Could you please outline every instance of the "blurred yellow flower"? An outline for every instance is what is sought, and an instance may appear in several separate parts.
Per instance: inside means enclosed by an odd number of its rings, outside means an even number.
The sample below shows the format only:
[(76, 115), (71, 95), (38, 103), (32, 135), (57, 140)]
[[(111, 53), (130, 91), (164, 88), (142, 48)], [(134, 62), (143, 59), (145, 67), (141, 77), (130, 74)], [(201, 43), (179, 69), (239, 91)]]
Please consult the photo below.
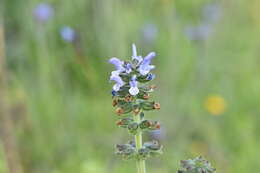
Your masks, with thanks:
[(208, 112), (214, 115), (219, 115), (223, 113), (226, 109), (226, 102), (224, 98), (220, 96), (216, 95), (212, 95), (214, 96), (209, 96), (206, 100), (205, 104), (205, 108), (206, 108)]

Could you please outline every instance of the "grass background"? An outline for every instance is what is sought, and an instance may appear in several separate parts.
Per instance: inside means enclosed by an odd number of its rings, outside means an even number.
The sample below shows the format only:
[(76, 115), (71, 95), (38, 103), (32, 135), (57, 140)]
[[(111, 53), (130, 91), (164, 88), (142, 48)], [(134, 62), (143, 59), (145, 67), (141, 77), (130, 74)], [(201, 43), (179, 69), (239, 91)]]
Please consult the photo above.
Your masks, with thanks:
[[(260, 70), (259, 66), (260, 2), (256, 0), (247, 1), (243, 0), (136, 0), (129, 1), (123, 0), (51, 0), (47, 1), (31, 0), (26, 1), (14, 0), (10, 1), (6, 0), (4, 4), (4, 13), (8, 76), (9, 80), (8, 98), (14, 112), (15, 132), (25, 173), (122, 173), (135, 172), (135, 163), (122, 161), (114, 155), (114, 144), (124, 142), (130, 139), (126, 131), (117, 128), (114, 122), (118, 119), (111, 105), (111, 84), (108, 80), (113, 66), (107, 63), (109, 58), (114, 56), (125, 59), (131, 58), (131, 44), (136, 43), (139, 54), (145, 55), (154, 50), (158, 56), (154, 59), (156, 78), (154, 82), (159, 87), (154, 94), (155, 100), (159, 101), (162, 107), (160, 111), (150, 113), (149, 118), (158, 120), (162, 123), (161, 141), (164, 146), (164, 155), (147, 161), (148, 173), (162, 172), (169, 173), (176, 172), (180, 160), (201, 155), (212, 161), (218, 172), (225, 173), (256, 172), (260, 169), (259, 160), (260, 154), (259, 150), (260, 142), (259, 134), (260, 108)], [(219, 17), (214, 23), (207, 21), (211, 25), (210, 34), (204, 37), (197, 36), (195, 40), (187, 36), (187, 29), (204, 24), (203, 9), (210, 4), (219, 6)], [(53, 7), (53, 16), (46, 22), (38, 22), (33, 15), (33, 11), (38, 4), (43, 2), (48, 3)], [(204, 105), (212, 95), (221, 98), (226, 108), (216, 116)], [(76, 45), (63, 40), (59, 32), (63, 26), (69, 26), (75, 29), (78, 40)], [(1, 149), (0, 160), (0, 172), (7, 172), (3, 149)], [(218, 109), (218, 103), (213, 103), (213, 109)], [(150, 28), (152, 34), (146, 36)], [(209, 30), (203, 30), (202, 35)]]

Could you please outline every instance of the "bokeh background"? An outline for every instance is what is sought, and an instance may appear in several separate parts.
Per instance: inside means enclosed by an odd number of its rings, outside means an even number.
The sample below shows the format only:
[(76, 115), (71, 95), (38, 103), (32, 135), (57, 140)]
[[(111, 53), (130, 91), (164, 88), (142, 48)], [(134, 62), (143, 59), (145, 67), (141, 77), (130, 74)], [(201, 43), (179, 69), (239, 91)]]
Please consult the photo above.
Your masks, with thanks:
[(0, 172), (8, 173), (8, 161), (5, 154), (7, 150), (15, 151), (16, 163), (21, 165), (24, 173), (128, 173), (136, 171), (134, 161), (122, 161), (114, 155), (114, 144), (127, 142), (131, 138), (124, 129), (117, 128), (114, 122), (118, 119), (111, 104), (111, 85), (108, 78), (113, 67), (107, 60), (113, 56), (124, 59), (131, 58), (131, 44), (136, 43), (139, 54), (144, 56), (151, 51), (155, 51), (157, 55), (153, 62), (156, 66), (156, 78), (153, 82), (158, 86), (153, 98), (161, 104), (161, 110), (149, 113), (149, 118), (161, 121), (162, 129), (146, 135), (146, 139), (159, 139), (164, 146), (164, 155), (148, 160), (147, 165), (149, 173), (175, 173), (179, 166), (179, 160), (202, 155), (212, 162), (220, 173), (230, 173), (258, 172), (260, 168), (259, 160), (260, 154), (260, 67), (260, 38), (260, 0), (107, 0), (51, 0), (47, 1), (33, 0), (5, 0), (2, 4), (4, 23), (7, 80), (8, 86), (6, 91), (7, 97), (2, 101), (9, 105), (11, 119), (13, 144), (0, 147)]

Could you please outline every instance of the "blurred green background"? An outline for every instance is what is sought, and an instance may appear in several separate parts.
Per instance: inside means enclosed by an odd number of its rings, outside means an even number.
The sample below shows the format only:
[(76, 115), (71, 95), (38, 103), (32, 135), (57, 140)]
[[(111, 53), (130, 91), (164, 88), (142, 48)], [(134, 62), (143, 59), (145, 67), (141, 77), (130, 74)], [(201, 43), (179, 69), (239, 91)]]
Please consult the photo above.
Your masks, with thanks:
[[(164, 154), (147, 162), (148, 173), (175, 173), (179, 166), (179, 160), (202, 155), (212, 162), (220, 173), (258, 172), (260, 168), (259, 160), (260, 156), (260, 67), (259, 37), (260, 31), (260, 1), (256, 0), (140, 0), (51, 0), (47, 1), (31, 0), (4, 0), (4, 21), (8, 78), (8, 103), (10, 104), (14, 126), (14, 134), (24, 173), (125, 173), (136, 172), (135, 163), (131, 161), (122, 161), (114, 155), (114, 144), (127, 142), (131, 138), (124, 129), (117, 128), (115, 124), (117, 117), (111, 104), (111, 89), (112, 85), (109, 81), (109, 76), (114, 67), (107, 60), (113, 56), (126, 59), (131, 57), (131, 44), (136, 43), (140, 55), (144, 56), (151, 51), (155, 51), (158, 55), (154, 60), (156, 78), (153, 82), (158, 86), (153, 98), (161, 104), (161, 110), (150, 113), (149, 118), (161, 121), (162, 129), (146, 136), (146, 138), (158, 138), (164, 146)], [(0, 155), (0, 172), (8, 172), (4, 154), (5, 149), (1, 146)]]

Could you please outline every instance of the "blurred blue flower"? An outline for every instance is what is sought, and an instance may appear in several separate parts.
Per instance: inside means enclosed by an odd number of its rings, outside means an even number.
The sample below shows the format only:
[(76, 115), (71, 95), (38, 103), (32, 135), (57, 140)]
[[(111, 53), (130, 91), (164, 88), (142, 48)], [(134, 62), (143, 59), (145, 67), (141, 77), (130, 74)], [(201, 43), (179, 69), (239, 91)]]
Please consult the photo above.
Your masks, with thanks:
[(75, 30), (68, 26), (66, 26), (62, 28), (60, 32), (61, 36), (63, 40), (68, 42), (72, 42), (74, 41), (76, 37), (76, 33)]
[(221, 15), (221, 7), (219, 4), (213, 3), (212, 4), (208, 4), (205, 6), (204, 7), (202, 13), (202, 23), (196, 26), (187, 26), (184, 31), (186, 36), (191, 40), (207, 40), (214, 29), (214, 24), (217, 22)]
[(219, 4), (214, 3), (206, 5), (203, 9), (203, 18), (204, 22), (209, 23), (214, 23), (218, 21), (218, 20), (221, 16), (221, 6)]
[(129, 83), (130, 85), (129, 93), (132, 95), (134, 95), (134, 96), (138, 94), (139, 92), (138, 85), (138, 81), (137, 83), (136, 79), (137, 78), (135, 74), (134, 77), (133, 75)]
[(158, 29), (156, 25), (152, 23), (147, 23), (149, 24), (145, 24), (142, 31), (143, 33), (144, 40), (149, 43), (154, 42), (154, 41), (156, 38), (158, 33)]
[(116, 71), (113, 71), (110, 78), (111, 81), (115, 81), (117, 83), (113, 86), (113, 90), (115, 91), (119, 91), (120, 89), (124, 84), (124, 83), (120, 76), (119, 75), (120, 72)]
[(38, 21), (43, 22), (47, 21), (52, 15), (53, 17), (54, 10), (53, 12), (53, 8), (50, 4), (46, 3), (42, 3), (38, 4), (35, 8), (33, 12), (34, 14), (34, 15)]
[(150, 71), (151, 70), (155, 68), (155, 67), (154, 65), (150, 65), (152, 59), (156, 56), (155, 52), (150, 52), (143, 60), (140, 65), (138, 69), (141, 75), (145, 75), (149, 73)]
[(185, 28), (185, 34), (189, 40), (207, 40), (213, 30), (212, 26), (210, 25), (200, 24), (202, 25), (196, 26), (189, 26)]

